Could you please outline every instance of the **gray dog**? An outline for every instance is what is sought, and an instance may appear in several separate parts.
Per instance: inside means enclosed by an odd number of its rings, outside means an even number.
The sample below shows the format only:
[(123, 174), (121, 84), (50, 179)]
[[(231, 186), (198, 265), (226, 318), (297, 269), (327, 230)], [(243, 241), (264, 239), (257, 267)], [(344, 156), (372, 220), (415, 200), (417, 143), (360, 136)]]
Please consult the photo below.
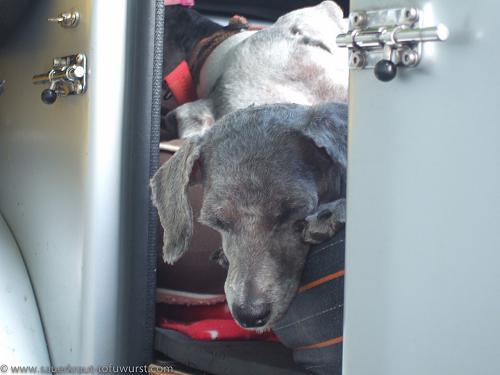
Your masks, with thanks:
[(343, 104), (326, 104), (318, 106), (308, 106), (292, 104), (276, 104), (239, 110), (225, 116), (202, 137), (190, 137), (170, 160), (161, 167), (151, 181), (154, 204), (157, 208), (164, 231), (164, 260), (169, 263), (177, 261), (189, 247), (193, 229), (192, 213), (187, 194), (188, 186), (201, 183), (205, 192), (199, 221), (219, 231), (222, 236), (223, 249), (229, 269), (225, 287), (228, 304), (236, 321), (245, 328), (269, 328), (284, 315), (297, 290), (305, 260), (311, 243), (317, 243), (331, 236), (345, 220), (345, 187), (347, 154), (347, 107)]
[(166, 128), (177, 129), (179, 136), (183, 138), (203, 133), (218, 119), (227, 113), (253, 105), (258, 105), (284, 102), (311, 105), (332, 102), (347, 102), (348, 70), (347, 50), (336, 47), (335, 39), (338, 34), (344, 32), (345, 25), (341, 8), (332, 1), (325, 1), (316, 6), (300, 9), (289, 13), (281, 17), (271, 26), (259, 31), (245, 31), (232, 36), (220, 44), (210, 55), (201, 69), (197, 88), (198, 96), (202, 99), (182, 105), (169, 113), (166, 118)]

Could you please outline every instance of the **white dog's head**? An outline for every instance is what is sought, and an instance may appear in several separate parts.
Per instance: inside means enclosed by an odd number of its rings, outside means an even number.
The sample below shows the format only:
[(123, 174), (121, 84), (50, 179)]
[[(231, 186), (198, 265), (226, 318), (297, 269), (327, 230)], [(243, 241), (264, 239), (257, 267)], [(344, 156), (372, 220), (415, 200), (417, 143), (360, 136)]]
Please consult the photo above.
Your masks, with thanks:
[[(207, 96), (197, 101), (185, 104), (168, 114), (167, 123), (178, 129), (180, 137), (187, 137), (204, 132), (219, 118), (231, 112), (253, 105), (260, 105), (276, 103), (291, 103), (307, 105), (314, 105), (331, 102), (347, 102), (349, 66), (347, 50), (336, 46), (336, 36), (346, 31), (346, 25), (341, 8), (332, 1), (325, 1), (316, 6), (299, 9), (283, 15), (272, 25), (249, 36), (227, 50), (214, 69), (202, 69), (202, 72), (212, 72), (212, 78), (200, 77), (200, 81), (214, 81), (214, 85)], [(210, 57), (206, 60), (206, 65), (211, 65)], [(218, 46), (213, 53), (218, 53)]]

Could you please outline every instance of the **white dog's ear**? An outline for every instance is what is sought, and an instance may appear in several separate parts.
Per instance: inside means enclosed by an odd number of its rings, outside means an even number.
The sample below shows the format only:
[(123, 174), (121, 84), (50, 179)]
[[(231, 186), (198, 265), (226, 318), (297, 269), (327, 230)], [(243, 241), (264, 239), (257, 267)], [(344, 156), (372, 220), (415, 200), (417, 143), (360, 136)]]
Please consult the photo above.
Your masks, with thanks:
[(210, 99), (202, 99), (184, 104), (169, 112), (166, 117), (166, 125), (167, 129), (175, 130), (179, 138), (186, 138), (198, 135), (201, 135), (209, 129), (214, 123), (215, 119), (212, 102)]
[(200, 137), (194, 137), (187, 140), (182, 146), (156, 173), (150, 181), (153, 203), (157, 209), (164, 232), (163, 241), (163, 259), (166, 263), (173, 264), (182, 256), (189, 247), (193, 231), (193, 216), (191, 206), (189, 202), (188, 193), (189, 186), (194, 185), (201, 182), (200, 148)]
[(310, 114), (310, 121), (306, 124), (302, 124), (300, 130), (305, 136), (312, 140), (317, 147), (324, 150), (334, 162), (339, 164), (343, 168), (347, 168), (347, 118), (348, 114), (347, 109), (347, 105), (338, 103), (331, 103), (312, 107)]

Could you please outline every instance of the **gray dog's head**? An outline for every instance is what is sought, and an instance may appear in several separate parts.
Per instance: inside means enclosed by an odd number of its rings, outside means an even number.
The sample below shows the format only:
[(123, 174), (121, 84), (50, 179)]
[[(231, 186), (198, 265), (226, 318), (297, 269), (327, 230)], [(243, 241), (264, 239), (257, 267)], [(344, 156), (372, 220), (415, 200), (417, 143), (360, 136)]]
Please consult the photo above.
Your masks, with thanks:
[(229, 267), (225, 290), (231, 312), (239, 324), (247, 328), (267, 328), (283, 316), (296, 292), (309, 247), (302, 239), (301, 235), (304, 218), (316, 210), (319, 204), (338, 198), (343, 190), (346, 164), (346, 106), (333, 104), (314, 107), (278, 104), (241, 110), (225, 116), (202, 138), (190, 138), (154, 176), (151, 183), (154, 201), (164, 228), (164, 261), (174, 264), (188, 248), (192, 233), (192, 212), (187, 195), (188, 185), (202, 183), (204, 190), (203, 204), (199, 220), (222, 234), (223, 248)]

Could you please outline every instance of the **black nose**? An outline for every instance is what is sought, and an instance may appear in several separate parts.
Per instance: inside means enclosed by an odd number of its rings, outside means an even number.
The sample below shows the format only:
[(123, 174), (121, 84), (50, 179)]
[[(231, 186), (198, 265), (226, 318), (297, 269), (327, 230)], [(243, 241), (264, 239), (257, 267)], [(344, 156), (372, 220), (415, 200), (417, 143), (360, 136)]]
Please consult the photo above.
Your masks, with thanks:
[(266, 303), (256, 304), (234, 305), (232, 310), (234, 317), (243, 327), (248, 328), (256, 328), (264, 326), (268, 322), (271, 312), (271, 308), (270, 304)]

